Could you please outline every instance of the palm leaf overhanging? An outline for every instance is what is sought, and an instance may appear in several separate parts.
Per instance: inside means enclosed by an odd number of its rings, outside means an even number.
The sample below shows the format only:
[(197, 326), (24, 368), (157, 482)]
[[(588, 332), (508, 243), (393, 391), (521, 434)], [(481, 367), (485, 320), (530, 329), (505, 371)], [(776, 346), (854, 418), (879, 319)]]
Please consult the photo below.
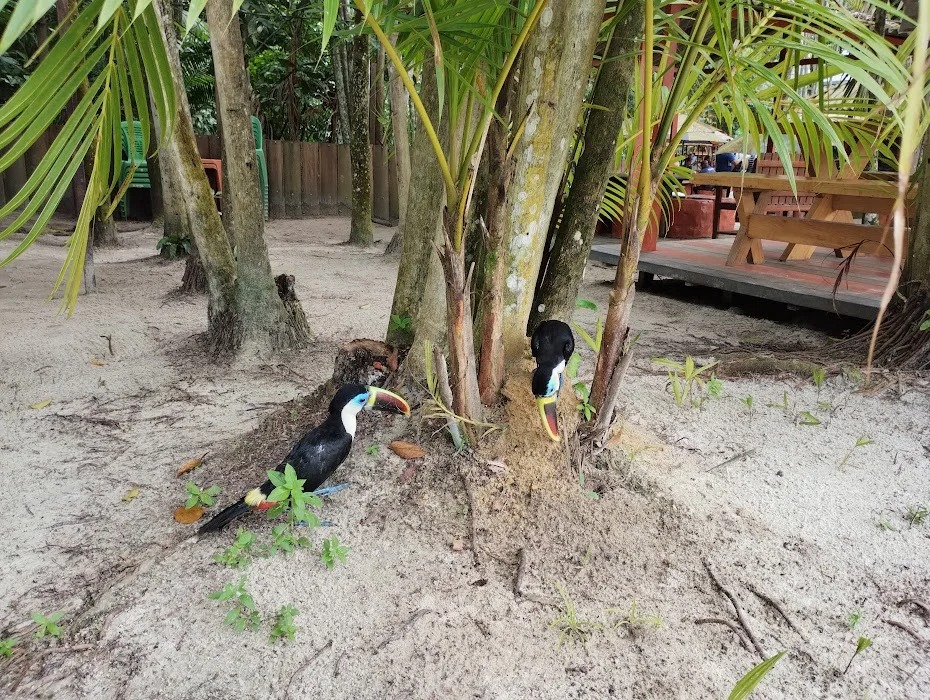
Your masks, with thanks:
[[(119, 181), (122, 144), (120, 122), (138, 120), (142, 125), (144, 152), (149, 153), (148, 133), (154, 115), (149, 106), (149, 93), (162, 122), (163, 133), (170, 133), (174, 116), (175, 94), (162, 35), (150, 0), (122, 3), (117, 0), (93, 0), (73, 15), (73, 21), (57, 36), (35, 70), (0, 111), (0, 149), (7, 148), (0, 158), (0, 171), (7, 169), (33, 145), (71, 102), (75, 106), (51, 146), (22, 189), (0, 208), (0, 218), (19, 213), (0, 233), (1, 241), (32, 221), (26, 237), (0, 262), (3, 266), (19, 256), (40, 236), (88, 155), (93, 155), (93, 170), (87, 174), (87, 190), (54, 292), (64, 285), (63, 308), (72, 313), (79, 293), (90, 228), (97, 208), (116, 200), (124, 184)], [(52, 6), (55, 0), (19, 0), (0, 40), (0, 51), (4, 51)]]

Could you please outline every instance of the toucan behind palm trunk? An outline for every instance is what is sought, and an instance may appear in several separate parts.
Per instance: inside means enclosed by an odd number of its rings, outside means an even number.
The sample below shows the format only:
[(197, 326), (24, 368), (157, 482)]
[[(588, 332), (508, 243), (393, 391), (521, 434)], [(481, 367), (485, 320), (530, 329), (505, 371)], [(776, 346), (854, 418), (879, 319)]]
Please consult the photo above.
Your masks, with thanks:
[(550, 319), (539, 324), (533, 334), (531, 340), (531, 350), (537, 364), (532, 377), (532, 391), (536, 398), (539, 412), (548, 435), (554, 441), (560, 441), (558, 429), (557, 408), (558, 396), (563, 383), (566, 364), (574, 351), (574, 337), (568, 324), (558, 320)]
[[(306, 433), (276, 469), (281, 472), (288, 463), (293, 467), (299, 479), (306, 480), (303, 486), (304, 492), (312, 492), (322, 485), (346, 458), (350, 452), (356, 428), (356, 416), (362, 410), (373, 409), (410, 415), (410, 407), (403, 398), (383, 389), (355, 384), (348, 384), (341, 387), (329, 405), (329, 416), (318, 426)], [(275, 487), (268, 479), (264, 484), (250, 491), (241, 499), (220, 512), (200, 528), (198, 535), (218, 531), (251, 509), (268, 510), (276, 504), (267, 499)]]

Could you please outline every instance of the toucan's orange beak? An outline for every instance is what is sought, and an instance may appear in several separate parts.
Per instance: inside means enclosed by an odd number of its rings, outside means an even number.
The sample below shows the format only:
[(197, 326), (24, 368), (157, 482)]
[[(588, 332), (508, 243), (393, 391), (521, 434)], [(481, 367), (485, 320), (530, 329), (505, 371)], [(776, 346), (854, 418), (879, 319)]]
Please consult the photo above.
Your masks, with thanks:
[(557, 413), (558, 393), (552, 396), (537, 398), (537, 404), (540, 416), (547, 433), (551, 440), (558, 442), (560, 438), (558, 431), (558, 418)]
[(408, 403), (400, 396), (384, 389), (376, 387), (369, 387), (369, 398), (366, 404), (366, 408), (371, 408), (387, 412), (398, 413), (408, 416), (410, 415), (410, 408)]

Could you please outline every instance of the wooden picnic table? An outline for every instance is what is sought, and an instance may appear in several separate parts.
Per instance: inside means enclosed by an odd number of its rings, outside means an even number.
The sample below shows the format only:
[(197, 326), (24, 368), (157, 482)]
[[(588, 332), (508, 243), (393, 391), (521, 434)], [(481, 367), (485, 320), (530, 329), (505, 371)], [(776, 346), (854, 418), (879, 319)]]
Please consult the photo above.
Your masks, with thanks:
[[(740, 224), (726, 264), (732, 266), (748, 263), (761, 264), (765, 260), (761, 244), (762, 239), (788, 243), (780, 257), (781, 261), (809, 259), (817, 247), (833, 248), (841, 256), (840, 250), (864, 243), (860, 250), (867, 253), (886, 253), (893, 246), (892, 237), (885, 227), (853, 223), (852, 212), (863, 212), (887, 215), (891, 213), (897, 193), (897, 185), (884, 178), (833, 179), (810, 177), (795, 177), (795, 189), (799, 195), (814, 195), (813, 203), (803, 217), (789, 218), (766, 213), (774, 196), (791, 190), (790, 180), (785, 176), (738, 173), (695, 173), (691, 181), (696, 186), (704, 185), (733, 190)], [(911, 189), (910, 200), (915, 196), (916, 190)]]

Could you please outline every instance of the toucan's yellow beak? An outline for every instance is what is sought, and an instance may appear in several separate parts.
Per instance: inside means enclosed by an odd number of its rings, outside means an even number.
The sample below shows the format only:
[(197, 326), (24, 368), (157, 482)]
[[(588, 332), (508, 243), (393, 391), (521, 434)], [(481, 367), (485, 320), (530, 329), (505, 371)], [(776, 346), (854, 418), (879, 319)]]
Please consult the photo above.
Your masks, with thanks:
[(558, 393), (552, 396), (537, 398), (537, 405), (543, 424), (550, 439), (559, 443), (560, 439), (558, 431), (558, 420), (557, 411)]
[(400, 413), (409, 417), (410, 414), (410, 408), (407, 402), (400, 396), (384, 389), (376, 387), (369, 387), (369, 397), (364, 408), (379, 410), (394, 413)]

